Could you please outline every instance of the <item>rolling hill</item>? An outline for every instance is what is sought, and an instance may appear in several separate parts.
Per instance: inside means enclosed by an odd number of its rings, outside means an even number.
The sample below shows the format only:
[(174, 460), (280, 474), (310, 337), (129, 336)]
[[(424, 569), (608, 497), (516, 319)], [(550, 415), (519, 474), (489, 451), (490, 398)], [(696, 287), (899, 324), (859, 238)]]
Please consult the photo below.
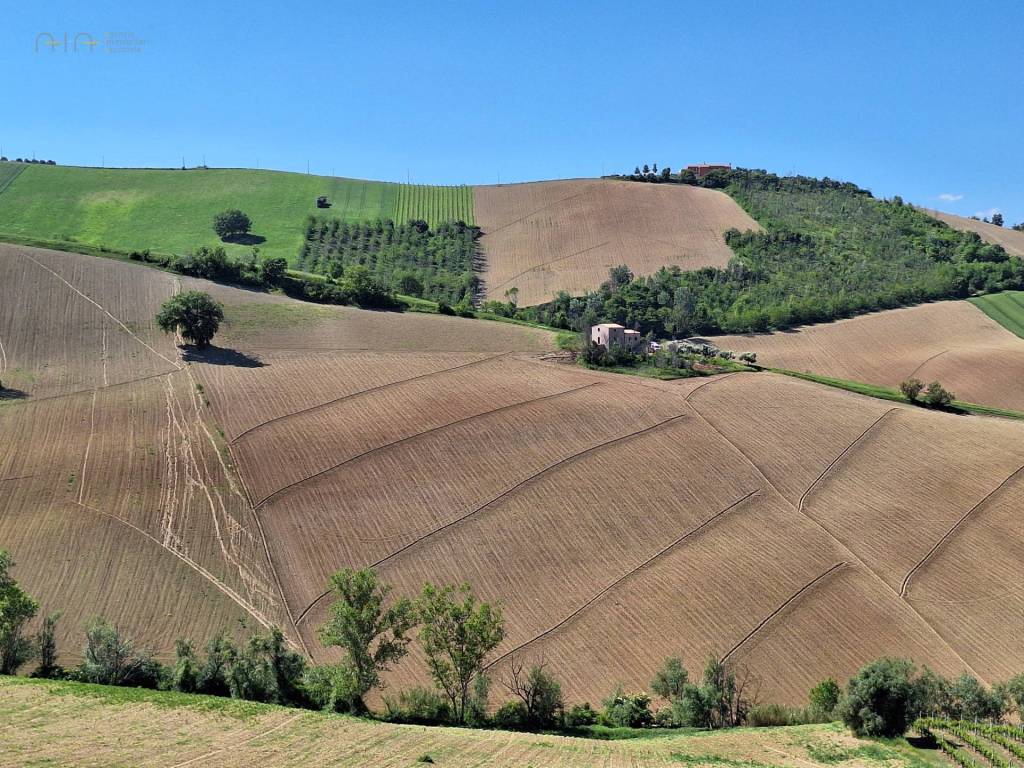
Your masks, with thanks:
[[(694, 674), (711, 653), (757, 673), (765, 699), (802, 704), (810, 685), (829, 674), (841, 679), (870, 658), (901, 654), (949, 675), (966, 669), (991, 682), (1017, 672), (1024, 645), (1018, 625), (1024, 599), (1012, 586), (1024, 545), (1014, 514), (1024, 493), (1024, 423), (943, 414), (866, 398), (773, 374), (753, 373), (665, 382), (590, 371), (543, 360), (555, 340), (545, 331), (457, 318), (324, 307), (169, 275), (136, 264), (5, 245), (0, 250), (0, 343), (4, 383), (17, 391), (0, 402), (0, 542), (18, 561), (14, 576), (50, 610), (63, 610), (61, 646), (73, 661), (85, 618), (101, 612), (165, 658), (179, 634), (201, 642), (223, 626), (238, 634), (274, 622), (317, 663), (338, 657), (317, 642), (328, 575), (345, 566), (372, 566), (403, 595), (416, 592), (424, 580), (471, 583), (481, 597), (503, 603), (508, 634), (489, 664), (499, 676), (515, 656), (546, 660), (572, 701), (599, 701), (617, 681), (642, 690), (666, 655), (681, 655)], [(151, 318), (161, 300), (189, 286), (208, 290), (227, 305), (227, 323), (211, 351), (197, 355), (154, 330)], [(392, 690), (427, 681), (416, 652), (386, 675)]]
[[(124, 250), (148, 248), (161, 253), (184, 253), (200, 246), (219, 242), (212, 230), (213, 216), (227, 208), (240, 208), (252, 217), (255, 242), (265, 254), (297, 261), (309, 214), (324, 214), (347, 221), (422, 218), (432, 224), (459, 217), (472, 224), (472, 197), (469, 188), (408, 185), (253, 169), (116, 169), (0, 163), (0, 233), (44, 240), (65, 241)], [(226, 244), (228, 251), (235, 255), (248, 253), (250, 244)], [(333, 206), (329, 209), (317, 209), (316, 198), (326, 194)]]
[(1000, 245), (1010, 254), (1024, 257), (1024, 232), (1018, 231), (1008, 227), (1002, 227), (989, 223), (930, 209), (924, 209), (931, 215), (957, 230), (977, 233), (986, 242)]
[(547, 302), (560, 290), (576, 295), (596, 289), (608, 276), (609, 268), (625, 263), (637, 274), (651, 274), (663, 266), (676, 265), (684, 269), (726, 265), (733, 254), (722, 237), (727, 229), (759, 229), (759, 225), (724, 193), (690, 186), (639, 184), (619, 180), (585, 179), (474, 187), (476, 218), (484, 233), (482, 244), (488, 259), (485, 280), (488, 298), (502, 301), (506, 290), (517, 287), (519, 305), (526, 306)]

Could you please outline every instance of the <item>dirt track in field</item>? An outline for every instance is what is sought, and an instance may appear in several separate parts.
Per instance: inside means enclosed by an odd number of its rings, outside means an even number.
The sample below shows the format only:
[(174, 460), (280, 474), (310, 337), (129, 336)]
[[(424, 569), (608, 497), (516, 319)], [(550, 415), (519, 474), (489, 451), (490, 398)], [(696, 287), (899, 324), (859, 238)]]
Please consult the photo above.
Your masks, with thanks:
[(1000, 227), (992, 224), (931, 209), (923, 209), (927, 213), (940, 220), (957, 230), (975, 232), (986, 242), (1001, 245), (1010, 254), (1024, 257), (1024, 232), (1014, 230), (1008, 226)]
[(915, 377), (926, 383), (937, 379), (963, 401), (1024, 411), (1024, 341), (1001, 326), (967, 301), (942, 301), (770, 334), (719, 336), (711, 339), (724, 349), (756, 351), (760, 364), (802, 372), (895, 387), (907, 378)]
[[(24, 396), (0, 405), (0, 545), (15, 552), (18, 577), (48, 610), (65, 610), (62, 643), (74, 656), (84, 618), (103, 612), (164, 657), (179, 634), (201, 641), (223, 626), (237, 631), (273, 622), (318, 662), (338, 657), (317, 643), (328, 576), (342, 567), (374, 566), (401, 593), (414, 594), (423, 582), (470, 582), (482, 598), (503, 603), (508, 635), (491, 660), (493, 673), (502, 675), (512, 656), (548, 661), (571, 701), (599, 701), (615, 683), (644, 690), (663, 657), (680, 654), (695, 675), (710, 653), (748, 667), (761, 678), (763, 698), (801, 704), (809, 687), (824, 676), (847, 677), (860, 663), (883, 654), (910, 656), (943, 672), (973, 671), (988, 681), (1007, 677), (1024, 651), (1019, 625), (1024, 593), (1012, 588), (1024, 545), (1014, 514), (1024, 494), (1024, 424), (928, 412), (766, 373), (664, 382), (594, 372), (539, 360), (551, 335), (494, 323), (316, 307), (192, 281), (228, 303), (228, 320), (213, 350), (197, 356), (154, 330), (150, 319), (160, 301), (179, 288), (177, 278), (136, 265), (6, 246), (0, 252), (0, 338)], [(894, 349), (908, 313), (964, 307), (972, 314), (946, 324), (969, 334), (989, 321), (971, 306), (948, 303), (908, 310), (887, 330)], [(427, 680), (417, 651), (386, 675), (392, 690)], [(879, 357), (851, 355), (858, 365)]]
[(732, 254), (722, 238), (727, 229), (759, 229), (758, 224), (724, 193), (685, 185), (653, 184), (594, 179), (586, 179), (474, 187), (476, 218), (484, 233), (482, 244), (487, 260), (485, 279), (488, 298), (504, 301), (507, 289), (518, 288), (518, 304), (525, 306), (547, 302), (561, 289), (575, 295), (597, 288), (607, 278), (610, 267), (626, 263), (637, 275), (651, 274), (664, 266), (678, 266), (685, 270), (709, 266), (725, 266)]

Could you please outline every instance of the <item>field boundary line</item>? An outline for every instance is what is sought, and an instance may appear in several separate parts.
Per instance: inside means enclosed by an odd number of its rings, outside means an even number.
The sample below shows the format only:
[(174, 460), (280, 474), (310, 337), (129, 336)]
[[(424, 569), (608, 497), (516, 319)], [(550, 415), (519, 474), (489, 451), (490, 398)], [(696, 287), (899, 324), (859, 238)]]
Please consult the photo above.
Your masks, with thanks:
[(4, 477), (0, 478), (0, 483), (4, 482), (8, 482), (26, 479), (32, 478), (46, 473), (34, 473), (36, 474), (20, 475), (22, 476)]
[(82, 467), (80, 472), (79, 483), (78, 503), (83, 503), (85, 492), (85, 484), (86, 472), (88, 465), (88, 461), (95, 433), (95, 414), (97, 397), (97, 393), (94, 389), (91, 403), (90, 414), (90, 430), (86, 445)]
[(795, 592), (752, 629), (723, 656), (719, 662), (724, 663), (742, 646), (783, 611), (814, 587), (833, 573), (849, 564), (846, 560), (834, 564), (824, 572), (820, 574)]
[(96, 387), (90, 388), (38, 398), (34, 398), (30, 397), (24, 400), (20, 401), (26, 405), (40, 403), (58, 399), (76, 397), (98, 391), (102, 392), (124, 386), (161, 377), (170, 376), (176, 373), (184, 372), (184, 368), (177, 368), (174, 370), (166, 371), (120, 382), (116, 382), (104, 387)]
[(126, 333), (144, 347), (176, 368), (181, 368), (180, 364), (168, 358), (144, 341), (140, 337), (130, 330), (126, 324), (115, 316), (104, 307), (79, 289), (55, 271), (43, 264), (27, 253), (23, 253), (23, 255), (41, 268), (45, 270), (62, 282), (74, 292), (99, 309), (122, 328)]
[(13, 183), (22, 173), (28, 166), (26, 165), (21, 165), (12, 176), (8, 178), (6, 182), (0, 187), (0, 195), (2, 195)]
[(170, 766), (170, 768), (182, 768), (218, 755), (229, 750), (233, 750), (246, 745), (258, 739), (269, 735), (293, 723), (304, 715), (299, 713), (288, 718), (267, 730), (254, 735), (234, 744), (220, 748), (188, 760)]
[[(694, 406), (688, 403), (691, 409), (712, 429), (736, 451), (764, 480), (767, 484), (789, 507), (823, 532), (832, 542), (843, 550), (868, 574), (881, 584), (883, 590), (889, 591), (899, 600), (900, 592), (887, 582), (858, 555), (854, 551), (849, 545), (839, 538), (821, 522), (786, 498), (762, 471), (733, 440), (728, 437)], [(963, 664), (965, 668), (981, 681), (985, 682), (984, 678), (971, 666), (944, 636), (907, 601), (901, 601), (923, 625), (929, 629), (941, 642), (946, 649)]]
[(530, 212), (508, 222), (500, 225), (492, 230), (483, 232), (484, 235), (496, 233), (513, 225), (526, 220), (548, 209), (560, 204), (584, 195), (588, 194), (591, 190), (586, 189), (564, 197), (542, 206)]
[[(685, 414), (677, 414), (645, 428), (598, 443), (555, 462), (522, 480), (474, 509), (425, 534), (366, 567), (375, 568), (394, 558), (420, 543), (482, 511), (510, 495), (520, 490), (531, 482), (544, 475), (595, 451), (622, 441), (643, 435), (655, 429), (685, 417)], [(320, 594), (299, 616), (296, 622), (301, 622), (316, 604), (331, 593), (330, 590)]]
[(758, 494), (761, 489), (756, 489), (747, 493), (685, 533), (647, 559), (631, 569), (601, 590), (567, 616), (554, 625), (498, 657), (484, 666), (485, 671), (529, 645), (548, 636), (572, 621), (618, 586), (652, 564), (664, 555), (691, 537), (697, 535), (724, 515)]
[(610, 244), (610, 240), (606, 241), (554, 259), (536, 264), (525, 270), (512, 276), (512, 277), (497, 285), (491, 289), (488, 285), (488, 291), (500, 289), (509, 283), (523, 276), (547, 266), (578, 256), (603, 247)]
[(920, 363), (910, 374), (907, 378), (915, 378), (921, 369), (925, 367), (928, 363), (941, 356), (951, 351), (956, 348), (949, 348), (941, 351), (930, 356)]
[(808, 487), (801, 496), (797, 506), (798, 510), (802, 512), (807, 498), (817, 485), (829, 472), (835, 466), (888, 415), (900, 409), (894, 407), (886, 410), (877, 418), (856, 438), (834, 458), (818, 476)]
[(253, 507), (254, 511), (269, 500), (282, 493), (310, 480), (315, 479), (375, 452), (389, 448), (423, 436), (480, 418), (486, 417), (503, 411), (525, 406), (545, 400), (576, 392), (600, 384), (597, 382), (592, 382), (584, 385), (503, 406), (475, 414), (447, 423), (373, 447), (311, 475), (284, 486), (265, 497)]
[(901, 585), (900, 596), (906, 599), (910, 581), (913, 577), (931, 558), (940, 548), (958, 529), (973, 514), (984, 505), (995, 495), (1005, 487), (1019, 474), (1024, 470), (1024, 464), (1002, 481), (960, 517), (957, 521), (935, 544), (926, 554), (906, 575)]
[(434, 371), (372, 387), (342, 396), (296, 411), (273, 418), (245, 430), (229, 442), (233, 444), (255, 430), (288, 418), (305, 414), (318, 409), (328, 407), (340, 402), (384, 389), (419, 380), (432, 376), (451, 372), (498, 359), (513, 354), (510, 352), (504, 352), (459, 365)]
[(71, 501), (70, 503), (99, 515), (113, 520), (133, 530), (183, 562), (202, 576), (252, 616), (266, 629), (270, 629), (272, 624), (241, 596), (228, 586), (220, 581), (202, 566), (183, 553), (171, 548), (143, 529), (124, 519), (98, 508), (76, 501)]

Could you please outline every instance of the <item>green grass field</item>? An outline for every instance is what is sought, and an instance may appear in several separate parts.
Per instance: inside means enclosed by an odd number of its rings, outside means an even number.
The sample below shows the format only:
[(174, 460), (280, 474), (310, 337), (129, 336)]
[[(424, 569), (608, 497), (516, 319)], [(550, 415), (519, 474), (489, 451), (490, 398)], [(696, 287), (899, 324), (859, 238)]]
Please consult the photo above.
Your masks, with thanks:
[(1006, 291), (999, 293), (971, 298), (969, 301), (977, 306), (988, 316), (1019, 337), (1024, 338), (1024, 292), (1018, 291)]
[[(261, 170), (231, 169), (184, 170), (109, 169), (0, 163), (0, 234), (121, 249), (148, 249), (164, 253), (178, 253), (219, 242), (212, 230), (213, 215), (227, 208), (240, 208), (253, 219), (252, 235), (266, 239), (258, 245), (265, 254), (284, 257), (294, 263), (301, 245), (307, 216), (314, 213), (350, 221), (400, 217), (400, 198), (405, 209), (433, 224), (453, 217), (472, 222), (472, 190), (467, 187), (426, 187)], [(329, 210), (316, 209), (317, 196), (326, 195), (333, 205)], [(235, 255), (248, 252), (248, 245), (228, 244), (227, 249)]]

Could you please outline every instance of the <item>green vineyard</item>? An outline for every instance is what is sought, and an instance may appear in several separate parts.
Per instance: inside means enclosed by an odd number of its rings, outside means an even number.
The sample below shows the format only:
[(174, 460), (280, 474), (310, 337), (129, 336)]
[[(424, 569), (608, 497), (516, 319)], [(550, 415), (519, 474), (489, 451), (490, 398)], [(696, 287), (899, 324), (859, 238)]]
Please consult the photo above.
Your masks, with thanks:
[(474, 224), (473, 193), (472, 188), (467, 186), (435, 186), (400, 184), (398, 188), (393, 219), (397, 223), (403, 223), (417, 219), (426, 221), (432, 228), (441, 223), (453, 221), (461, 221), (467, 224)]

